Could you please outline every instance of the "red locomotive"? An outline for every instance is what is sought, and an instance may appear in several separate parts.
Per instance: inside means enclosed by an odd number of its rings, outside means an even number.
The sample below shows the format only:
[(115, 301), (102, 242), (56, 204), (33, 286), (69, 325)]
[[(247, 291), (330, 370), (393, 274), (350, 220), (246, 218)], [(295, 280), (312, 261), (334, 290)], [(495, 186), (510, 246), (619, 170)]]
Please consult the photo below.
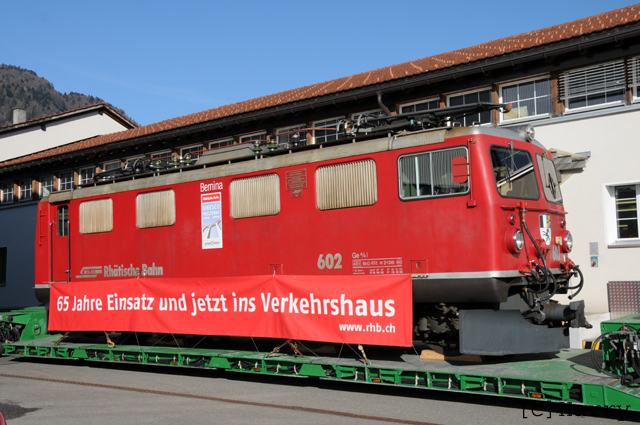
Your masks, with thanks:
[[(273, 140), (231, 146), (204, 152), (194, 163), (183, 166), (172, 158), (127, 164), (118, 176), (98, 175), (100, 182), (71, 191), (54, 193), (40, 203), (36, 247), (36, 291), (40, 299), (48, 301), (50, 289), (62, 282), (105, 286), (135, 279), (151, 279), (155, 282), (191, 279), (212, 287), (225, 279), (255, 276), (311, 277), (322, 286), (322, 279), (358, 276), (365, 283), (368, 276), (411, 276), (413, 338), (439, 344), (458, 345), (461, 352), (495, 355), (555, 351), (567, 346), (569, 327), (587, 326), (582, 300), (563, 305), (550, 299), (556, 294), (578, 293), (583, 284), (580, 271), (568, 257), (573, 241), (567, 228), (558, 179), (551, 154), (534, 139), (531, 128), (510, 128), (437, 126), (451, 121), (453, 116), (507, 105), (479, 104), (470, 106), (383, 117), (367, 117), (342, 123), (347, 134), (343, 139), (320, 145), (278, 147)], [(382, 317), (399, 306), (373, 299), (364, 306)], [(213, 297), (194, 298), (192, 314), (212, 308)], [(312, 296), (305, 305), (319, 310), (324, 306)], [(275, 306), (268, 300), (256, 298), (253, 305)], [(174, 301), (191, 305), (189, 293)], [(571, 276), (581, 276), (578, 284), (569, 283)], [(238, 300), (250, 309), (252, 299)], [(294, 305), (275, 305), (283, 311)], [(324, 314), (332, 307), (325, 301)], [(355, 300), (348, 308), (360, 306)]]

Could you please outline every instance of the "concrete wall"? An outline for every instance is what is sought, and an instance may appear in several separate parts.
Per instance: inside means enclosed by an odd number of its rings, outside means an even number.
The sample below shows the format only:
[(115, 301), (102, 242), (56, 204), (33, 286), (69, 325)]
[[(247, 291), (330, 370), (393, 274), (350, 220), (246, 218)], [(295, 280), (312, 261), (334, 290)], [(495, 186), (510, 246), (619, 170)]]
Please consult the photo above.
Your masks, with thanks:
[[(615, 231), (615, 209), (613, 216), (604, 214), (606, 204), (603, 198), (603, 189), (605, 184), (634, 181), (640, 184), (640, 111), (632, 106), (603, 115), (573, 119), (569, 117), (547, 121), (535, 126), (536, 138), (548, 148), (555, 148), (575, 153), (590, 151), (591, 157), (583, 173), (572, 175), (561, 187), (567, 214), (567, 228), (574, 236), (574, 247), (570, 257), (583, 271), (585, 279), (584, 289), (578, 297), (585, 300), (587, 313), (596, 315), (609, 312), (607, 287), (609, 281), (633, 280), (640, 281), (640, 246), (609, 248), (605, 228)], [(598, 242), (598, 268), (590, 266), (590, 242)]]
[(42, 151), (73, 142), (105, 134), (122, 131), (128, 129), (105, 114), (101, 115), (96, 111), (92, 113), (58, 120), (47, 123), (44, 130), (38, 125), (0, 135), (0, 161), (18, 157)]
[(5, 285), (0, 285), (0, 308), (12, 308), (38, 305), (34, 291), (35, 276), (34, 271), (35, 242), (37, 217), (37, 201), (24, 204), (17, 204), (13, 206), (0, 208), (0, 247), (7, 247), (7, 277)]

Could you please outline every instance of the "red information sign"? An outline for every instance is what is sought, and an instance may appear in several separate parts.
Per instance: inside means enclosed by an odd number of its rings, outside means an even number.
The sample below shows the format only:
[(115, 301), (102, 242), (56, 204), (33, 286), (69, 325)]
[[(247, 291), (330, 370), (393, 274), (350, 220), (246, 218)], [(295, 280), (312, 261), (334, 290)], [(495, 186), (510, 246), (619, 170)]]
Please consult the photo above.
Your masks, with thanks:
[(57, 283), (51, 285), (50, 329), (66, 331), (124, 331), (265, 337), (319, 341), (401, 346), (410, 346), (412, 342), (412, 297), (410, 275), (380, 276), (287, 276), (277, 275), (202, 279), (139, 278), (83, 283)]

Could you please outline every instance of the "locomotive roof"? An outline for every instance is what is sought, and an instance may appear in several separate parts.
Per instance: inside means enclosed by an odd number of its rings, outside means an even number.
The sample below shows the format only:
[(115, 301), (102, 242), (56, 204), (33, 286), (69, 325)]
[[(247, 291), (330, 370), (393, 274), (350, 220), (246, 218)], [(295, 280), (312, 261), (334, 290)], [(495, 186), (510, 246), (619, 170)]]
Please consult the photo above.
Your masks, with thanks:
[[(344, 139), (331, 143), (320, 145), (312, 145), (296, 149), (271, 152), (260, 158), (250, 155), (233, 162), (226, 159), (221, 160), (214, 155), (205, 156), (193, 166), (122, 178), (116, 182), (112, 181), (94, 184), (70, 191), (54, 192), (49, 195), (48, 201), (52, 203), (144, 189), (246, 174), (312, 163), (406, 148), (444, 143), (446, 139), (458, 137), (484, 134), (516, 141), (527, 142), (523, 132), (525, 128), (500, 128), (475, 126), (473, 127), (446, 127), (388, 135), (354, 143), (349, 139)], [(534, 140), (533, 144), (544, 149), (542, 145)]]

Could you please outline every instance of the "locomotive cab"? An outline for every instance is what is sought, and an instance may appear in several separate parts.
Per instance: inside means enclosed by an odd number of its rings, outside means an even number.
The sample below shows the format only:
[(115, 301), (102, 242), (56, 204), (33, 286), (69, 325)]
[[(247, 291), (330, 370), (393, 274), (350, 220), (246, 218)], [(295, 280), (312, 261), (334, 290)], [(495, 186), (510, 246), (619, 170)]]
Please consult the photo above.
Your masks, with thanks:
[[(550, 153), (535, 139), (531, 126), (515, 130), (488, 128), (460, 129), (468, 141), (473, 197), (482, 201), (468, 204), (469, 219), (481, 227), (471, 230), (487, 241), (484, 247), (474, 246), (487, 265), (485, 273), (461, 273), (458, 279), (414, 281), (414, 301), (422, 301), (418, 310), (416, 332), (426, 341), (457, 346), (461, 352), (470, 354), (497, 355), (558, 351), (569, 346), (569, 327), (590, 327), (584, 316), (584, 301), (572, 301), (582, 288), (583, 278), (579, 268), (568, 257), (574, 244), (571, 234), (567, 229), (559, 178)], [(566, 295), (568, 303), (562, 304), (552, 298), (557, 295)], [(439, 295), (434, 297), (434, 286), (441, 286)], [(578, 283), (572, 283), (571, 277), (577, 277)], [(435, 298), (440, 302), (431, 303)]]

